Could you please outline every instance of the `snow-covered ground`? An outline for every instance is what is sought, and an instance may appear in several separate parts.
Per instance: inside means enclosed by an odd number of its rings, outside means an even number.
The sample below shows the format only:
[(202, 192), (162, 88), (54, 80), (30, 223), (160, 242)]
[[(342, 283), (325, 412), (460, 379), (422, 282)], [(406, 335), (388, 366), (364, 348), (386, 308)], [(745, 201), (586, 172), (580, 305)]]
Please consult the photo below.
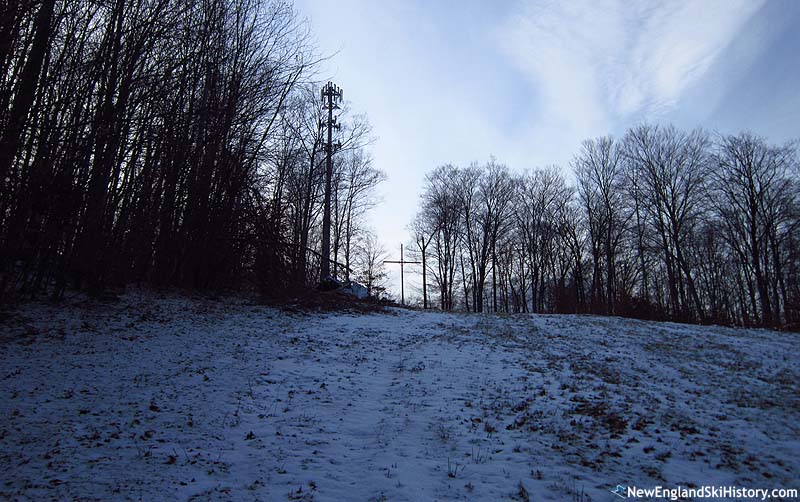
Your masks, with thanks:
[(0, 498), (110, 500), (506, 500), (616, 500), (609, 491), (614, 485), (662, 486), (725, 485), (797, 488), (800, 475), (800, 345), (797, 334), (681, 325), (587, 316), (543, 315), (492, 316), (414, 312), (396, 309), (377, 314), (301, 314), (239, 302), (132, 294), (113, 304), (26, 305), (0, 322)]

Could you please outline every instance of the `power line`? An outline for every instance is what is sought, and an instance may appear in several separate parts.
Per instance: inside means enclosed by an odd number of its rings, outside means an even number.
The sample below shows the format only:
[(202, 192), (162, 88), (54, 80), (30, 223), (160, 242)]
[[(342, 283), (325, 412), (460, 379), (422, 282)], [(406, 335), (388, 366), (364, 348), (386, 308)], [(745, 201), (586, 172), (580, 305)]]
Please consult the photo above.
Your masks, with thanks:
[(383, 264), (399, 264), (401, 271), (401, 304), (405, 306), (404, 297), (404, 264), (419, 264), (422, 262), (416, 261), (404, 261), (403, 246), (401, 242), (400, 249), (400, 261), (392, 260), (384, 260)]

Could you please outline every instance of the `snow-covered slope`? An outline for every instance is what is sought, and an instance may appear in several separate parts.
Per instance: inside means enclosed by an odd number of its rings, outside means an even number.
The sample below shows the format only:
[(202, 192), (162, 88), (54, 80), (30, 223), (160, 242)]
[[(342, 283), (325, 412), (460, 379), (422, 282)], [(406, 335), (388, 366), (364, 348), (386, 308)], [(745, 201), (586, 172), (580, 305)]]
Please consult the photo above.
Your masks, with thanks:
[(609, 489), (618, 484), (649, 486), (727, 485), (796, 488), (800, 472), (800, 360), (797, 334), (654, 323), (586, 316), (526, 315), (504, 316), (428, 313), (394, 310), (381, 314), (294, 314), (242, 303), (129, 295), (117, 304), (27, 305), (1, 324), (0, 353), (0, 497), (28, 499), (255, 500), (505, 500), (612, 500)]

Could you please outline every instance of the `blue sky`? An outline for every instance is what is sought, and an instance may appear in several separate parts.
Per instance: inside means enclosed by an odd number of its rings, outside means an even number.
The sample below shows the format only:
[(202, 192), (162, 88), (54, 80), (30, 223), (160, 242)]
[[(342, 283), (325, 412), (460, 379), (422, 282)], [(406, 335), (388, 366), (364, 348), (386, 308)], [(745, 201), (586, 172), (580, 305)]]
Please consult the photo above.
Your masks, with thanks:
[[(542, 1), (410, 0), (296, 0), (296, 10), (309, 20), (322, 54), (335, 54), (320, 70), (342, 87), (354, 110), (368, 114), (377, 140), (371, 148), (375, 163), (390, 179), (381, 187), (382, 204), (371, 214), (371, 225), (391, 253), (409, 238), (406, 227), (415, 212), (425, 173), (444, 163), (466, 164), (472, 160), (485, 161), (492, 154), (515, 171), (555, 164), (569, 171), (568, 164), (583, 139), (609, 134), (620, 135), (629, 127), (642, 121), (669, 123), (686, 128), (698, 126), (722, 132), (753, 131), (779, 143), (800, 136), (800, 2), (792, 0), (693, 0), (651, 2), (632, 0)], [(392, 284), (399, 291), (396, 273)]]

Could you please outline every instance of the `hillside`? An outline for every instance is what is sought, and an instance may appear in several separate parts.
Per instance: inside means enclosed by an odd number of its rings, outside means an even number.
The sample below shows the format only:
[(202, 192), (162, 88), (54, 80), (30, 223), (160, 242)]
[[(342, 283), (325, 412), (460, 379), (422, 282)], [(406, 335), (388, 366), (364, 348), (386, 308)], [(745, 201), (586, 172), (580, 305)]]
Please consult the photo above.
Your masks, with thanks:
[(29, 499), (358, 500), (452, 500), (457, 499), (612, 500), (609, 490), (618, 484), (640, 487), (722, 485), (795, 488), (800, 474), (800, 363), (797, 334), (568, 315), (523, 315), (501, 316), (417, 312), (397, 309), (371, 314), (289, 312), (242, 302), (131, 294), (110, 305), (75, 301), (67, 305), (31, 304), (0, 320), (0, 468), (4, 472), (0, 497)]

